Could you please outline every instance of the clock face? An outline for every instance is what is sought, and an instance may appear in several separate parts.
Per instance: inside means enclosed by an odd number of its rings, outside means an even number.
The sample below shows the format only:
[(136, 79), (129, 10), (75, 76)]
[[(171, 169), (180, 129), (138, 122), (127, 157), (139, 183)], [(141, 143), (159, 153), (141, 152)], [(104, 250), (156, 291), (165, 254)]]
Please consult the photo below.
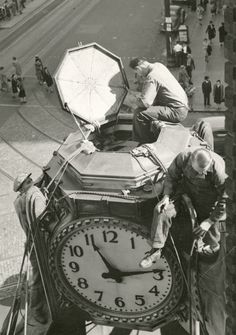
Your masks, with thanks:
[(147, 241), (147, 231), (140, 226), (122, 219), (106, 218), (90, 218), (79, 220), (70, 224), (56, 235), (51, 245), (51, 253), (50, 262), (58, 287), (67, 298), (90, 313), (110, 318), (127, 318), (154, 317), (159, 318), (165, 315), (175, 308), (182, 294), (183, 283), (181, 274), (174, 256), (168, 248), (159, 260), (155, 262), (151, 268), (147, 269), (140, 268), (139, 264), (146, 252), (151, 249)]

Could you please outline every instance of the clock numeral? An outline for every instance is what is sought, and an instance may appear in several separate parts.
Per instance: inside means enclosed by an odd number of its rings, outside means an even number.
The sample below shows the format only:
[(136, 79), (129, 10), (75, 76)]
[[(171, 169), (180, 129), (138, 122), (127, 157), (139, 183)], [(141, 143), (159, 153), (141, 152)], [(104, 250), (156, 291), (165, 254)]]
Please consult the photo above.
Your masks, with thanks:
[(85, 236), (86, 245), (90, 246), (89, 245), (95, 246), (93, 245), (95, 245), (94, 236), (93, 234), (88, 235), (88, 234), (83, 235)]
[(118, 307), (123, 308), (125, 306), (125, 302), (124, 302), (122, 297), (118, 297), (116, 298), (115, 299), (115, 303)]
[(159, 293), (158, 289), (156, 285), (152, 287), (149, 291), (151, 293), (155, 294), (155, 296), (158, 296), (160, 292)]
[(70, 262), (69, 265), (70, 269), (71, 267), (72, 272), (78, 272), (80, 268), (78, 263), (74, 262)]
[(88, 284), (85, 278), (78, 278), (78, 286), (83, 289), (84, 289), (88, 288)]
[(82, 257), (84, 253), (82, 248), (80, 246), (76, 245), (74, 246), (69, 246), (71, 256), (73, 256)]
[(94, 291), (94, 293), (99, 294), (99, 296), (97, 300), (97, 301), (101, 301), (102, 300), (103, 292), (104, 291)]
[[(104, 242), (114, 243), (118, 243), (118, 235), (116, 231), (109, 230), (111, 231), (103, 231), (103, 234)], [(108, 238), (109, 233), (111, 236)]]
[(153, 279), (159, 281), (164, 279), (163, 272), (166, 270), (158, 270), (153, 277)]
[(131, 248), (134, 249), (135, 249), (134, 237), (132, 237), (131, 239), (130, 237), (131, 244)]
[(135, 295), (135, 304), (139, 306), (141, 306), (145, 305), (145, 303), (144, 296), (142, 295)]

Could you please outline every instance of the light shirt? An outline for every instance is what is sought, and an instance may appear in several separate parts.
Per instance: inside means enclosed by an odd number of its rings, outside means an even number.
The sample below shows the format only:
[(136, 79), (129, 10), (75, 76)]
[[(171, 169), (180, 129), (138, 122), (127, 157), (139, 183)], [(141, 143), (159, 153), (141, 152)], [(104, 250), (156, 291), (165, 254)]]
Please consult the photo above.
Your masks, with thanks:
[(156, 106), (166, 106), (174, 108), (184, 107), (188, 108), (188, 99), (186, 93), (176, 79), (167, 68), (167, 67), (162, 64), (158, 62), (150, 65), (150, 70), (145, 79), (140, 99), (145, 107)]
[(174, 52), (181, 52), (182, 50), (182, 46), (180, 44), (176, 44), (173, 48)]

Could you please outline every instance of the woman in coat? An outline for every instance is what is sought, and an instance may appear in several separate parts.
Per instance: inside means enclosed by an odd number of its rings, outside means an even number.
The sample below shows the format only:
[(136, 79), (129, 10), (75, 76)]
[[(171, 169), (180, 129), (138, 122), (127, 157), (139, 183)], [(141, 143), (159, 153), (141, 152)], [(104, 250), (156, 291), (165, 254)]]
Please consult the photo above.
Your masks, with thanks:
[(227, 35), (227, 31), (226, 33), (224, 26), (224, 24), (222, 21), (221, 25), (218, 30), (219, 32), (219, 39), (220, 45), (221, 47), (224, 43), (225, 37)]
[(186, 70), (189, 76), (190, 80), (190, 84), (192, 84), (192, 72), (195, 68), (195, 65), (194, 60), (191, 53), (188, 53), (187, 56), (186, 66)]
[(35, 56), (35, 73), (40, 85), (44, 84), (43, 83), (43, 65), (41, 59), (37, 56)]
[(16, 74), (12, 74), (11, 79), (12, 96), (14, 98), (16, 98), (18, 91), (18, 83), (17, 76)]
[(216, 80), (218, 81), (214, 84), (213, 89), (213, 93), (214, 101), (217, 105), (217, 110), (221, 109), (220, 108), (221, 103), (224, 101), (224, 87), (220, 80)]
[(44, 67), (43, 72), (43, 80), (46, 85), (48, 90), (52, 93), (53, 91), (53, 81), (52, 77), (49, 72), (47, 68), (48, 67)]
[(214, 39), (216, 35), (216, 30), (214, 25), (212, 21), (210, 21), (208, 27), (207, 25), (206, 33), (208, 34), (208, 38), (211, 44), (212, 40), (213, 39)]
[(26, 103), (27, 102), (26, 99), (26, 94), (23, 84), (22, 78), (18, 78), (17, 80), (18, 84), (18, 90), (19, 94), (18, 95), (20, 99), (21, 104), (22, 103)]

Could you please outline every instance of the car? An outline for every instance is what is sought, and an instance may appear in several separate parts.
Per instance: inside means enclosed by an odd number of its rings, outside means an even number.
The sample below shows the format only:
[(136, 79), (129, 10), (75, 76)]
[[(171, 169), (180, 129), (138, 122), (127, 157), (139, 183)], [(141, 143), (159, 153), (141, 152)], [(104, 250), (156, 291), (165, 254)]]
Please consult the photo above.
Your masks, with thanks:
[[(185, 20), (185, 10), (183, 7), (176, 5), (170, 5), (170, 13), (172, 24), (172, 32), (177, 31), (180, 25), (184, 24)], [(163, 11), (161, 27), (160, 30), (163, 32), (165, 32), (165, 14)]]

